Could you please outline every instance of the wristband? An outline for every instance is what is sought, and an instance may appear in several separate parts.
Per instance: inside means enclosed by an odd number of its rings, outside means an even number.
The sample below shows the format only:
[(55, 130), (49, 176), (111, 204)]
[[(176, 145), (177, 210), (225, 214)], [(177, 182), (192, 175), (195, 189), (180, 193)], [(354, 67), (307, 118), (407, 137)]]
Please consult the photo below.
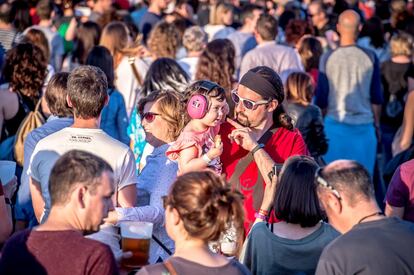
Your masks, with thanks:
[(269, 216), (269, 211), (261, 209), (259, 210), (259, 214), (261, 214), (267, 217)]
[(259, 212), (260, 213), (255, 213), (254, 217), (257, 219), (262, 219), (260, 220), (267, 221), (268, 219), (268, 217), (264, 215)]
[(208, 156), (207, 154), (203, 154), (202, 157), (203, 160), (208, 164), (210, 164), (211, 160), (212, 161)]
[(255, 155), (253, 154), (264, 147), (264, 144), (260, 144), (262, 143), (259, 144), (252, 149), (250, 153), (253, 155)]

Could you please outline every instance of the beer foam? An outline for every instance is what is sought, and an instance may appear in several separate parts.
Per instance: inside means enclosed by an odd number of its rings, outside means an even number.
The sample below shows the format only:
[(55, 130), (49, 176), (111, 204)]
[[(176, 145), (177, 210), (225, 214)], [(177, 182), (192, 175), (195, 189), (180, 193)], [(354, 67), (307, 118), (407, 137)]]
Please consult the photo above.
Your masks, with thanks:
[(132, 225), (134, 224), (130, 225), (127, 224), (123, 225), (121, 223), (121, 236), (126, 238), (141, 239), (150, 239), (152, 234), (152, 226)]

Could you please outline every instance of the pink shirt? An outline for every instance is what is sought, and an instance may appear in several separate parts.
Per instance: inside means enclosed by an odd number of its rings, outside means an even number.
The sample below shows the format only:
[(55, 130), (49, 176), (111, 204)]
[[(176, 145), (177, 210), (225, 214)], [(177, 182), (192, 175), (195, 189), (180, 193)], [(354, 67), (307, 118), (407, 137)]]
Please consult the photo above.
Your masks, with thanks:
[(402, 164), (395, 172), (388, 188), (386, 196), (386, 200), (389, 205), (396, 207), (405, 207), (403, 219), (414, 222), (414, 159)]
[[(214, 137), (219, 133), (220, 126), (212, 127), (208, 128), (204, 131), (200, 132), (196, 132), (191, 130), (186, 126), (176, 141), (167, 149), (166, 153), (167, 157), (171, 160), (177, 160), (181, 151), (195, 146), (198, 152), (198, 157), (200, 157), (214, 147)], [(212, 168), (217, 174), (221, 174), (221, 162), (219, 157), (211, 161), (208, 168)], [(181, 168), (179, 167), (178, 175), (180, 175)]]

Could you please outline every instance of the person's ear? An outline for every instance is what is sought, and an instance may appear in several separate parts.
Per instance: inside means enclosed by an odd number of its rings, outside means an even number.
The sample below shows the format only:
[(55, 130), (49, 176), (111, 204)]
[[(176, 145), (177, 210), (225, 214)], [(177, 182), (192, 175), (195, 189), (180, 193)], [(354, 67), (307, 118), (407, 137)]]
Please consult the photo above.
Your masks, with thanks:
[(87, 188), (84, 186), (79, 186), (79, 187), (75, 189), (76, 199), (77, 203), (79, 206), (79, 207), (83, 209), (86, 208), (86, 201), (85, 203), (86, 198)]
[(272, 112), (275, 111), (279, 104), (277, 100), (273, 100), (269, 103), (268, 104), (268, 112)]
[(342, 213), (343, 209), (341, 200), (333, 193), (331, 192), (327, 192), (326, 197), (327, 195), (327, 207), (328, 207), (336, 214), (334, 215), (338, 215)]
[(69, 96), (67, 94), (66, 99), (67, 103), (70, 108), (73, 108), (73, 104)]
[(175, 208), (170, 207), (170, 208), (169, 211), (170, 209), (172, 216), (172, 220), (174, 226), (175, 224), (175, 226), (179, 224), (181, 220), (181, 218), (178, 212)]

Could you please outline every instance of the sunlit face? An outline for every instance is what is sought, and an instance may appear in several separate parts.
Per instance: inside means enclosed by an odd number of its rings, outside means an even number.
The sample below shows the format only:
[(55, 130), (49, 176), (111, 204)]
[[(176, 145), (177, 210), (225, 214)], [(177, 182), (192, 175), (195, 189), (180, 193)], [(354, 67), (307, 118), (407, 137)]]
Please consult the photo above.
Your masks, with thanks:
[(171, 126), (167, 122), (163, 117), (162, 113), (160, 112), (159, 105), (157, 101), (153, 102), (149, 102), (145, 104), (142, 115), (141, 113), (142, 125), (146, 134), (146, 141), (152, 145), (157, 147), (165, 143), (171, 142), (169, 135)]
[(253, 17), (252, 21), (254, 28), (256, 28), (257, 22), (260, 16), (263, 12), (262, 10), (256, 9), (258, 10), (254, 10), (253, 13)]
[(157, 4), (160, 9), (163, 10), (167, 9), (168, 6), (171, 1), (172, 0), (155, 0), (153, 1), (157, 1)]
[[(237, 104), (235, 106), (235, 119), (241, 124), (246, 127), (255, 128), (262, 124), (268, 117), (268, 113), (267, 109), (269, 104), (262, 104), (253, 109), (247, 109), (243, 104), (242, 100)], [(238, 85), (237, 93), (240, 97), (256, 102), (262, 101), (264, 100), (261, 95), (258, 94), (252, 90), (242, 85)]]
[(203, 124), (209, 127), (213, 127), (219, 125), (224, 119), (227, 113), (229, 108), (227, 103), (225, 99), (221, 102), (216, 99), (216, 98), (212, 97), (211, 99), (210, 97), (210, 107), (206, 115), (201, 119)]
[(225, 12), (223, 16), (223, 21), (224, 25), (228, 26), (232, 25), (233, 21), (233, 13), (230, 9), (229, 11)]
[(315, 26), (319, 23), (321, 19), (320, 20), (321, 14), (320, 7), (317, 5), (313, 5), (311, 4), (308, 9), (308, 14), (310, 18), (313, 25)]
[(112, 199), (114, 192), (114, 182), (113, 175), (110, 171), (105, 171), (102, 175), (100, 179), (99, 178), (100, 183), (92, 193), (91, 190), (87, 190), (84, 197), (85, 210), (84, 231), (90, 233), (99, 231), (99, 226), (103, 223), (103, 219), (107, 217), (109, 211), (114, 209)]
[(112, 1), (113, 0), (101, 0), (100, 2), (101, 6), (104, 11), (109, 11), (111, 9)]

